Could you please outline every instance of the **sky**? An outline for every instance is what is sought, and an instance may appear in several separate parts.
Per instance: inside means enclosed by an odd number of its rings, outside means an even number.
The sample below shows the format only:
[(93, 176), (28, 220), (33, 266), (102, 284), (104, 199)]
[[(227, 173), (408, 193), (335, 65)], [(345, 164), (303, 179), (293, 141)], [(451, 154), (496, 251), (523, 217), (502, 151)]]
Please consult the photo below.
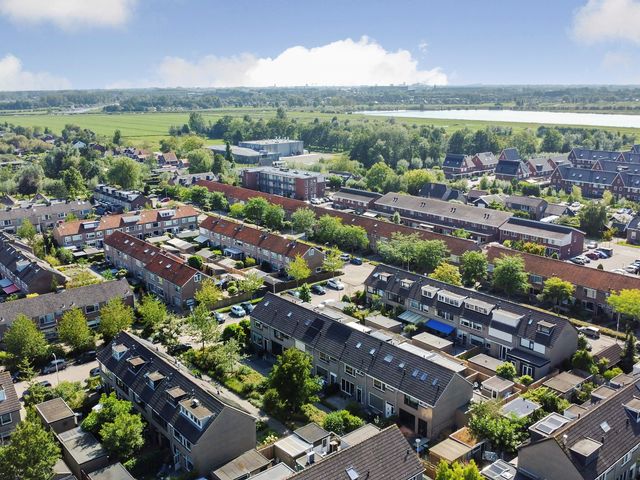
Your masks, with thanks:
[(640, 0), (321, 0), (0, 0), (0, 90), (18, 90), (159, 87), (191, 87), (426, 84), (430, 85), (529, 84), (640, 84)]

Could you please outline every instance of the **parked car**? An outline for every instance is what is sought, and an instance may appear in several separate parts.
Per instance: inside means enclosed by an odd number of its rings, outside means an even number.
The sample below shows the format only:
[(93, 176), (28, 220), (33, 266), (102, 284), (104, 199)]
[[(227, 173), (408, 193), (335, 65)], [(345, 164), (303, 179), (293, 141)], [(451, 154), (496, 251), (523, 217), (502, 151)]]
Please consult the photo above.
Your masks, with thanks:
[(167, 350), (170, 355), (176, 356), (181, 354), (184, 353), (192, 348), (193, 347), (189, 344), (175, 344), (177, 345), (170, 346)]
[(596, 260), (600, 259), (600, 255), (593, 251), (590, 251), (585, 254), (586, 257), (592, 260)]
[(24, 378), (25, 380), (25, 372), (21, 371), (17, 371), (12, 374), (12, 379), (13, 383), (16, 383), (22, 381)]
[(345, 288), (344, 284), (340, 281), (336, 279), (330, 279), (327, 283), (327, 287), (340, 291), (340, 290), (344, 290)]
[(43, 366), (42, 373), (45, 374), (49, 374), (57, 371), (64, 370), (67, 368), (66, 360), (62, 359), (58, 359), (52, 361), (44, 367)]
[(225, 318), (223, 314), (219, 312), (214, 312), (214, 317), (216, 321), (220, 324), (221, 324), (225, 322)]
[(351, 257), (350, 263), (354, 265), (362, 265), (363, 263), (362, 259), (357, 257), (353, 257), (352, 259)]
[(326, 290), (322, 285), (318, 284), (314, 284), (313, 286), (312, 284), (311, 291), (314, 293), (319, 295), (323, 295), (326, 294)]
[(95, 367), (91, 369), (89, 373), (90, 377), (95, 377), (100, 375), (100, 367)]
[(591, 241), (587, 243), (586, 248), (591, 249), (596, 249), (598, 246), (597, 242), (593, 241)]
[(615, 269), (611, 271), (614, 273), (623, 274), (624, 274), (628, 273), (625, 270), (621, 269)]
[(611, 248), (599, 247), (597, 250), (602, 252), (606, 254), (604, 255), (607, 255), (607, 258), (611, 258), (613, 255), (613, 249)]
[(340, 259), (344, 261), (349, 261), (351, 259), (351, 255), (347, 253), (344, 253), (340, 255)]
[(248, 302), (243, 302), (239, 304), (247, 314), (251, 313), (255, 308), (255, 307), (252, 303)]
[(586, 258), (579, 256), (575, 256), (577, 257), (570, 258), (569, 261), (571, 261), (573, 263), (580, 265), (584, 265), (587, 263)]
[(238, 305), (235, 305), (231, 307), (230, 314), (233, 316), (240, 317), (244, 317), (246, 314), (246, 312), (242, 306)]
[(580, 332), (586, 336), (592, 338), (596, 339), (600, 337), (600, 332), (599, 328), (592, 326), (587, 326), (585, 327), (579, 327), (578, 330)]
[(637, 274), (639, 269), (638, 266), (634, 265), (629, 265), (625, 267), (624, 266), (623, 270), (629, 273)]
[(603, 259), (608, 258), (607, 254), (602, 251), (598, 250), (594, 250), (594, 252), (598, 255), (600, 259)]
[(76, 360), (76, 364), (81, 364), (88, 363), (96, 359), (98, 353), (94, 350), (90, 350), (85, 352), (84, 352), (79, 355)]

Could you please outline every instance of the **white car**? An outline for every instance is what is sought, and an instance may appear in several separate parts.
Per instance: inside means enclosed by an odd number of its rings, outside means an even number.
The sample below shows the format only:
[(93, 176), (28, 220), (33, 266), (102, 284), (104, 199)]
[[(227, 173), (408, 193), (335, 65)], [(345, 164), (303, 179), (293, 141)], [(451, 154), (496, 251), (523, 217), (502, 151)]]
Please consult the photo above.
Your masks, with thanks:
[(246, 311), (239, 305), (233, 305), (230, 311), (231, 315), (238, 317), (243, 317), (246, 315)]
[(344, 290), (345, 288), (344, 284), (338, 280), (334, 279), (330, 279), (327, 283), (327, 287), (340, 291), (340, 290)]

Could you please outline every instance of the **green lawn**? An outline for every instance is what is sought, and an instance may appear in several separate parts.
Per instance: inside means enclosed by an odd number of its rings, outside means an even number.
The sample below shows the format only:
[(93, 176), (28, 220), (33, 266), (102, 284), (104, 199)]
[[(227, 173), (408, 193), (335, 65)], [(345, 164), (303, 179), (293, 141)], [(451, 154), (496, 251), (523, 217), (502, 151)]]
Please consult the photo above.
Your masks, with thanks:
[[(124, 138), (132, 144), (154, 148), (162, 138), (168, 136), (169, 126), (187, 124), (189, 112), (175, 113), (163, 113), (128, 113), (114, 114), (94, 113), (72, 114), (55, 114), (29, 113), (0, 115), (0, 122), (7, 122), (24, 126), (35, 126), (48, 127), (59, 134), (65, 124), (73, 123), (107, 137), (111, 137), (115, 129), (120, 129)], [(443, 127), (450, 131), (466, 128), (473, 129), (483, 128), (489, 125), (512, 127), (516, 131), (528, 128), (537, 129), (538, 124), (479, 121), (397, 118), (396, 123), (415, 125), (433, 125)], [(316, 118), (328, 121), (335, 116), (341, 121), (349, 120), (351, 123), (385, 121), (385, 117), (369, 117), (357, 114), (350, 114), (301, 110), (290, 110), (287, 115), (302, 122), (311, 121)], [(225, 115), (238, 116), (249, 115), (255, 118), (271, 118), (275, 116), (275, 109), (251, 108), (227, 108), (204, 111), (202, 113), (206, 120), (213, 122)], [(604, 130), (640, 135), (640, 129), (626, 128), (600, 127)]]

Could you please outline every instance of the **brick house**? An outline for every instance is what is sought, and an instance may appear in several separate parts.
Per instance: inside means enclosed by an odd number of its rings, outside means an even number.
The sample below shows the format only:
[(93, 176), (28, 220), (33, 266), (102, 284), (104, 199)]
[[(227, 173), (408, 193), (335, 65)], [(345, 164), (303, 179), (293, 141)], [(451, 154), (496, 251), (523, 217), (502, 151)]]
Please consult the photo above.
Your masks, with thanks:
[(371, 205), (374, 201), (382, 196), (381, 194), (374, 192), (352, 188), (343, 187), (337, 192), (333, 194), (331, 198), (333, 203), (333, 207), (336, 208), (352, 209), (358, 212), (363, 212), (370, 208)]
[(158, 247), (123, 232), (116, 231), (106, 239), (104, 245), (105, 259), (117, 268), (125, 268), (130, 275), (143, 282), (148, 292), (152, 293), (174, 308), (182, 309), (195, 305), (194, 295), (200, 287), (202, 279), (205, 275), (188, 265), (183, 258), (165, 252)]
[(528, 213), (531, 219), (535, 220), (539, 220), (543, 217), (548, 204), (546, 200), (535, 197), (528, 196), (510, 195), (505, 200), (505, 206), (509, 209), (522, 211)]
[(317, 248), (296, 240), (292, 240), (275, 233), (268, 232), (244, 223), (235, 222), (223, 217), (215, 216), (209, 216), (200, 223), (200, 234), (208, 238), (210, 244), (223, 250), (226, 255), (233, 256), (237, 252), (241, 254), (239, 258), (251, 257), (263, 264), (268, 264), (272, 270), (276, 271), (285, 269), (289, 263), (299, 256), (303, 258), (311, 270), (315, 272), (321, 272), (325, 254)]
[(0, 372), (0, 445), (6, 445), (10, 440), (11, 435), (15, 429), (17, 425), (21, 420), (20, 409), (21, 411), (21, 404), (19, 400), (9, 371)]
[(60, 247), (81, 247), (87, 245), (98, 248), (102, 248), (105, 239), (115, 231), (120, 231), (128, 233), (138, 238), (143, 239), (148, 236), (157, 236), (169, 233), (176, 234), (185, 230), (195, 230), (197, 226), (197, 220), (198, 212), (191, 205), (185, 205), (174, 208), (166, 208), (151, 210), (143, 210), (114, 215), (106, 215), (96, 220), (66, 222), (53, 229), (53, 238)]
[(151, 200), (139, 191), (133, 191), (123, 190), (104, 184), (98, 184), (93, 191), (93, 196), (96, 201), (110, 205), (113, 209), (121, 212), (142, 209), (152, 204)]
[(281, 167), (257, 167), (242, 170), (240, 174), (242, 186), (246, 188), (250, 189), (305, 201), (324, 196), (326, 188), (326, 181), (324, 175), (319, 173), (292, 169)]
[(598, 160), (620, 161), (621, 156), (620, 152), (610, 151), (595, 150), (576, 147), (570, 151), (567, 158), (572, 165), (578, 167), (591, 168), (594, 163)]
[(533, 242), (545, 246), (545, 255), (550, 256), (556, 253), (560, 259), (566, 259), (581, 254), (584, 250), (584, 243), (585, 233), (572, 227), (514, 217), (513, 217), (499, 227), (500, 235), (500, 242), (511, 241)]
[(31, 224), (35, 226), (38, 232), (45, 232), (64, 222), (67, 217), (74, 216), (79, 219), (83, 219), (93, 212), (92, 205), (86, 201), (48, 201), (47, 199), (46, 203), (33, 202), (8, 206), (0, 210), (0, 229), (9, 233), (15, 233), (24, 220), (28, 220)]

